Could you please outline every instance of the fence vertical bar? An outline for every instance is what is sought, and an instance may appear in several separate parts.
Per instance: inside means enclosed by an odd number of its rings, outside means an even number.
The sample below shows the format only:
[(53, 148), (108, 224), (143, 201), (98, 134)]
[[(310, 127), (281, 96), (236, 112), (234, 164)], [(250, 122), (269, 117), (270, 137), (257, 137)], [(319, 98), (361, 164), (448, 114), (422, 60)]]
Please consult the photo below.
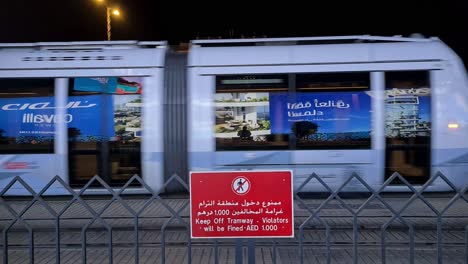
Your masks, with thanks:
[(358, 262), (358, 228), (357, 215), (354, 215), (353, 218), (353, 263), (357, 264)]
[(381, 238), (381, 258), (382, 264), (385, 264), (386, 262), (386, 230), (384, 229), (382, 229)]
[(414, 264), (415, 259), (415, 255), (414, 250), (415, 250), (414, 237), (415, 236), (413, 227), (412, 226), (409, 228), (410, 242), (410, 263), (413, 264)]
[(300, 263), (303, 264), (304, 262), (304, 255), (303, 242), (303, 238), (304, 232), (302, 226), (299, 230), (299, 242), (300, 258)]
[(218, 244), (218, 240), (215, 240), (214, 250), (215, 264), (218, 264), (219, 263)]
[(327, 264), (330, 264), (331, 262), (331, 254), (330, 237), (330, 229), (328, 225), (328, 223), (325, 228), (326, 228), (325, 232), (326, 236), (326, 242), (327, 258)]
[(468, 226), (466, 227), (465, 228), (465, 263), (468, 263)]
[(134, 219), (134, 228), (135, 236), (134, 234), (135, 244), (135, 264), (138, 264), (139, 262), (139, 234), (138, 230), (139, 218), (137, 214)]
[(276, 257), (277, 245), (276, 247), (277, 243), (276, 240), (273, 240), (272, 255), (272, 259), (273, 263), (277, 263), (276, 261)]
[(243, 263), (242, 244), (242, 239), (235, 239), (235, 263), (237, 264), (241, 264)]
[(34, 264), (34, 232), (32, 229), (30, 233), (30, 239), (29, 237), (30, 242), (29, 242), (30, 258), (30, 263), (33, 264)]
[(439, 264), (441, 264), (443, 261), (443, 256), (442, 237), (442, 217), (443, 216), (439, 215), (437, 217), (437, 260)]
[[(187, 252), (188, 258), (188, 264), (191, 264), (192, 256), (191, 243), (191, 239), (188, 240), (188, 247), (187, 245), (188, 254)], [(187, 237), (190, 238), (191, 236), (190, 229), (188, 229), (187, 232)]]
[(82, 263), (85, 264), (87, 263), (87, 252), (86, 235), (86, 230), (83, 232), (81, 232), (82, 249)]
[(3, 246), (4, 250), (3, 261), (5, 264), (8, 263), (8, 235), (6, 231), (4, 229), (3, 234)]
[(160, 232), (162, 232), (161, 237), (161, 263), (164, 264), (165, 262), (165, 233), (166, 230), (164, 229)]
[(112, 238), (112, 229), (110, 228), (108, 232), (109, 232), (109, 237), (108, 235), (109, 242), (108, 240), (109, 244), (108, 252), (109, 258), (109, 264), (112, 264), (113, 262), (113, 250), (112, 241), (113, 243)]
[(255, 264), (255, 239), (249, 239), (247, 240), (248, 250), (248, 264)]
[(58, 216), (56, 219), (56, 253), (56, 263), (59, 264), (60, 264), (61, 260), (60, 259), (60, 251), (61, 253), (60, 244), (60, 220)]

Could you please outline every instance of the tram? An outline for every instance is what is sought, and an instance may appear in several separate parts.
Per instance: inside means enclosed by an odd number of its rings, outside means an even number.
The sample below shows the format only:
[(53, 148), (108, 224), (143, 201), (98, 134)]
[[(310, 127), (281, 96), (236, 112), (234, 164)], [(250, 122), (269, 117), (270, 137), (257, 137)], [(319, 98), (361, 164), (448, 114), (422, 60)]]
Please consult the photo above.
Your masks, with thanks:
[[(332, 189), (340, 188), (354, 172), (375, 190), (396, 172), (416, 188), (420, 188), (439, 172), (457, 187), (468, 185), (468, 143), (464, 140), (468, 127), (468, 82), (466, 70), (460, 57), (438, 38), (364, 36), (196, 40), (191, 41), (188, 50), (180, 51), (164, 42), (141, 42), (133, 41), (0, 44), (0, 186), (5, 186), (16, 175), (38, 190), (57, 174), (73, 187), (79, 189), (96, 174), (112, 187), (122, 186), (135, 174), (139, 175), (150, 188), (159, 192), (183, 191), (175, 182), (164, 184), (175, 173), (188, 182), (189, 171), (228, 170), (293, 170), (294, 186), (304, 192), (318, 192), (328, 190), (316, 180), (302, 184), (314, 173)], [(368, 190), (355, 178), (346, 184), (342, 191), (360, 192)], [(426, 191), (446, 191), (452, 188), (439, 177)], [(386, 186), (385, 191), (409, 191), (403, 182), (397, 180)], [(127, 191), (138, 193), (146, 191), (137, 181)], [(16, 183), (9, 192), (22, 192), (23, 188)], [(102, 189), (97, 186), (87, 191), (102, 194)]]

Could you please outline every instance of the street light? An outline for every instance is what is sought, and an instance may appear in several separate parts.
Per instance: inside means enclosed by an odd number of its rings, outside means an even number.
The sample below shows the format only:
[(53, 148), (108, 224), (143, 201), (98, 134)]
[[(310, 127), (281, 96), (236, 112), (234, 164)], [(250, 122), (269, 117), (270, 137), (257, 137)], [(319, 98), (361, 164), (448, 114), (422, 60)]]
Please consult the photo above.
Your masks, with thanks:
[(111, 14), (115, 16), (120, 16), (120, 11), (116, 8), (112, 7), (109, 5), (111, 1), (112, 0), (96, 0), (100, 3), (101, 3), (105, 4), (106, 8), (106, 12), (107, 30), (107, 40), (110, 41), (111, 39)]

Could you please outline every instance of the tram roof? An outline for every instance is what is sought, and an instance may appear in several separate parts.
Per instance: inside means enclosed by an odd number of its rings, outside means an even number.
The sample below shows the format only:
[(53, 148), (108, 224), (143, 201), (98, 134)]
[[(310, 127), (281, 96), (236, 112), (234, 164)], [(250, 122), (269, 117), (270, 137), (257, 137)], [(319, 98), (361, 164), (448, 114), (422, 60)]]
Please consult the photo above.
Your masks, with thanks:
[(155, 67), (163, 67), (164, 63), (165, 51), (167, 47), (167, 41), (89, 41), (87, 42), (47, 42), (25, 43), (0, 43), (0, 70), (25, 69), (63, 69), (86, 68), (132, 68)]
[(389, 37), (362, 35), (356, 36), (309, 37), (291, 38), (222, 39), (192, 40), (189, 58), (189, 66), (232, 66), (265, 65), (317, 64), (340, 63), (355, 63), (413, 61), (434, 61), (449, 60), (458, 57), (448, 46), (437, 37), (425, 38), (420, 36), (414, 37), (405, 37), (397, 36)]

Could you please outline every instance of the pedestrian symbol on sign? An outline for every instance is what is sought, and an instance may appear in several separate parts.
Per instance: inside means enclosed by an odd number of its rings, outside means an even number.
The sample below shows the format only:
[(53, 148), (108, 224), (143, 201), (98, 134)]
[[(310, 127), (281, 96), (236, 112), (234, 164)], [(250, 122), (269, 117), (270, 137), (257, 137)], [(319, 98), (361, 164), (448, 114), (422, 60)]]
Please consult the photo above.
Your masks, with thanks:
[(240, 177), (235, 178), (232, 183), (232, 189), (234, 192), (235, 193), (239, 195), (243, 195), (247, 193), (250, 189), (250, 182), (247, 178), (243, 176), (238, 176)]

